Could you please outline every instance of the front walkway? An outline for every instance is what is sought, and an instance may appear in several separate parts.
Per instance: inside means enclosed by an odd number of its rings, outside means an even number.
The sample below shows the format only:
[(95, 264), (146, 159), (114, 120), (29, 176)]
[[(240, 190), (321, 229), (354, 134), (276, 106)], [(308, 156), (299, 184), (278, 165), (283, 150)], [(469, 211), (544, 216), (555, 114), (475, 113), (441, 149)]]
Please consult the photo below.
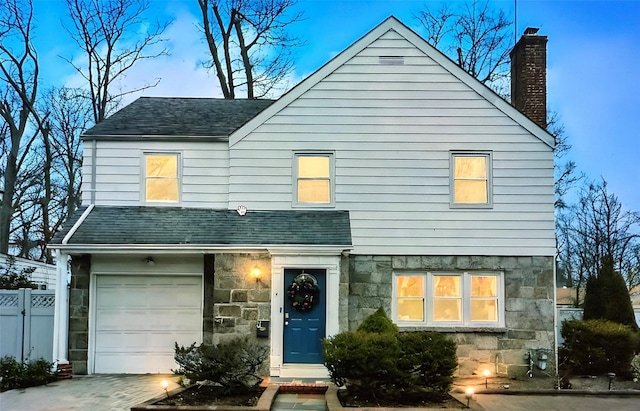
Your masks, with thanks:
[(31, 387), (27, 389), (18, 389), (0, 393), (0, 411), (128, 411), (133, 406), (160, 395), (164, 392), (161, 384), (164, 379), (170, 384), (166, 387), (169, 391), (178, 388), (177, 375), (103, 375), (75, 376), (68, 380), (60, 380), (45, 386)]

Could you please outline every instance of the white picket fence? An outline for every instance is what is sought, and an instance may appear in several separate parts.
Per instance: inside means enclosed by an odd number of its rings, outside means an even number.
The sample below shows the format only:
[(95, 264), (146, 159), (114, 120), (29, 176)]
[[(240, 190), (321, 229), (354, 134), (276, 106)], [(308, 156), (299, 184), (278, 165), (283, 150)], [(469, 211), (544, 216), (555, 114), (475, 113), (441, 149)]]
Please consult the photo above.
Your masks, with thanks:
[(55, 290), (41, 290), (21, 289), (19, 290), (0, 290), (0, 357), (7, 355), (13, 356), (20, 361), (43, 358), (49, 361), (53, 361), (53, 338), (55, 295)]

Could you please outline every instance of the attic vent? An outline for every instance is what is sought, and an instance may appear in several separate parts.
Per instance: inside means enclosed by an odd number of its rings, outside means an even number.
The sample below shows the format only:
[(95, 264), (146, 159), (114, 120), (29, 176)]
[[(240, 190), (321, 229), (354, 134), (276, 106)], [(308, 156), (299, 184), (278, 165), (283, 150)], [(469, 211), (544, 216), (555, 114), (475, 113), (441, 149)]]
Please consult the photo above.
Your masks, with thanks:
[(402, 56), (380, 56), (379, 59), (379, 63), (383, 65), (403, 65), (404, 63), (404, 57)]

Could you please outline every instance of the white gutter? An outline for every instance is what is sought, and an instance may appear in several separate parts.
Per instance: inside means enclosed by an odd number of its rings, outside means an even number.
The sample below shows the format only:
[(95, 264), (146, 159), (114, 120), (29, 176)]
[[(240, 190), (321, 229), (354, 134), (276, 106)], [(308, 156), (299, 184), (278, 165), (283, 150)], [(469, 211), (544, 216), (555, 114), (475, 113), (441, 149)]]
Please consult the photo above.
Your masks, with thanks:
[[(61, 246), (67, 245), (68, 242), (75, 233), (80, 226), (86, 219), (95, 206), (94, 204), (90, 204), (73, 226), (65, 236), (61, 243)], [(59, 249), (65, 247), (55, 247)]]
[(297, 245), (293, 244), (281, 245), (241, 245), (237, 244), (231, 245), (205, 245), (183, 244), (176, 245), (158, 244), (118, 244), (114, 245), (96, 244), (68, 244), (64, 243), (56, 247), (69, 253), (77, 252), (96, 254), (118, 253), (125, 254), (138, 254), (142, 253), (163, 251), (177, 253), (190, 253), (199, 252), (206, 253), (214, 251), (236, 252), (251, 251), (262, 251), (267, 250), (273, 253), (282, 253), (287, 254), (296, 253), (312, 254), (317, 253), (321, 254), (332, 253), (339, 254), (354, 247), (351, 245), (333, 245), (329, 246), (315, 245)]

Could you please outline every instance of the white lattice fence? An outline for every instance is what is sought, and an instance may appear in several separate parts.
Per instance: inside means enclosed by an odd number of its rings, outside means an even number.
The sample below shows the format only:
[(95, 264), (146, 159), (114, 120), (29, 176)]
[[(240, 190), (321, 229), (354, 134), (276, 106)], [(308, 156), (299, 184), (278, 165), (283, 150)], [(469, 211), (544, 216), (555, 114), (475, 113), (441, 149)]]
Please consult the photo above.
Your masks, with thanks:
[(53, 352), (53, 333), (54, 317), (55, 295), (53, 290), (40, 290), (23, 289), (19, 290), (0, 290), (0, 356), (10, 355), (20, 360), (44, 358), (52, 362)]

